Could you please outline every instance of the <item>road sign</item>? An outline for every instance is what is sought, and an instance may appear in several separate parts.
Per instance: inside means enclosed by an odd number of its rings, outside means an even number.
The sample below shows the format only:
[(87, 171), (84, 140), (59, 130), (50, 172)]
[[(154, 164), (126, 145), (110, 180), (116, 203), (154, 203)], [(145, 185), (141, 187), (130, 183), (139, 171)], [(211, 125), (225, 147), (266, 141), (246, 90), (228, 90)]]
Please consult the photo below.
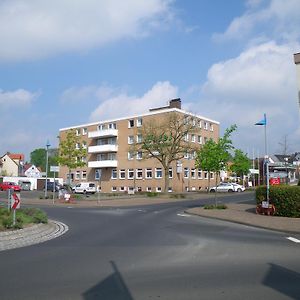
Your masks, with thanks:
[(20, 207), (20, 200), (17, 194), (15, 193), (12, 194), (13, 200), (11, 203), (11, 208), (15, 210), (15, 209), (19, 209)]
[(273, 185), (279, 185), (280, 183), (280, 178), (270, 178), (270, 184)]
[(59, 171), (59, 166), (50, 166), (50, 172), (54, 172), (58, 173)]

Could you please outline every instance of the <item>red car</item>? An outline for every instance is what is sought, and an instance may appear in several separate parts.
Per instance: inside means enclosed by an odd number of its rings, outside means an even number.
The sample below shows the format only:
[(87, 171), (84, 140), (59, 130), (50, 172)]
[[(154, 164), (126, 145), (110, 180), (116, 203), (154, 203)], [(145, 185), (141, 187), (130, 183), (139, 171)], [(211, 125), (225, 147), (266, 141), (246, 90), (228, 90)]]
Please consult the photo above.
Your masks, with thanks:
[(0, 183), (0, 189), (1, 191), (5, 191), (9, 189), (13, 189), (14, 191), (19, 192), (21, 191), (21, 187), (13, 182), (2, 182), (4, 183)]

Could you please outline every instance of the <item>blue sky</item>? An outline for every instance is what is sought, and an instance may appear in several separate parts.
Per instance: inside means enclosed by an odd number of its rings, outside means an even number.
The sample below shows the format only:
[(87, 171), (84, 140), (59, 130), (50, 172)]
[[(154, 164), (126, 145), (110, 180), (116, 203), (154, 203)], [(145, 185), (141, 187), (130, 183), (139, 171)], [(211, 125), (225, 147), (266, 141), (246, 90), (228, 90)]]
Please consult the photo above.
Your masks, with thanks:
[(0, 153), (11, 152), (23, 152), (29, 161), (29, 153), (36, 148), (44, 147), (48, 139), (53, 147), (57, 146), (57, 136), (60, 128), (106, 119), (146, 112), (150, 108), (166, 104), (170, 98), (181, 97), (184, 109), (220, 121), (222, 134), (226, 127), (235, 123), (239, 127), (233, 137), (235, 146), (246, 152), (264, 155), (264, 141), (263, 128), (252, 125), (267, 113), (268, 125), (268, 147), (270, 153), (282, 153), (283, 149), (281, 145), (286, 135), (289, 152), (300, 151), (299, 110), (297, 104), (296, 69), (293, 60), (293, 53), (300, 52), (300, 35), (299, 0), (200, 0), (171, 1), (167, 0), (71, 0), (40, 1), (36, 0), (0, 0), (0, 126), (1, 134)]

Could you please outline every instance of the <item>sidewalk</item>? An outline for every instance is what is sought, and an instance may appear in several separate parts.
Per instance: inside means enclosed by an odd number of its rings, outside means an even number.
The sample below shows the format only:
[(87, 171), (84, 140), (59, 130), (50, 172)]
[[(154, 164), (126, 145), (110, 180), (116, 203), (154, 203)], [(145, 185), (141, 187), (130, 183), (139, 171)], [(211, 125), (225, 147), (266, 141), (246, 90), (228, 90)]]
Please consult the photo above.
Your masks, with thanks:
[(285, 232), (296, 233), (300, 234), (300, 218), (292, 218), (273, 216), (259, 215), (255, 213), (255, 204), (242, 204), (227, 204), (227, 209), (220, 210), (216, 209), (205, 209), (201, 207), (192, 208), (185, 211), (186, 213), (195, 215), (203, 217), (213, 218), (246, 225), (268, 229)]

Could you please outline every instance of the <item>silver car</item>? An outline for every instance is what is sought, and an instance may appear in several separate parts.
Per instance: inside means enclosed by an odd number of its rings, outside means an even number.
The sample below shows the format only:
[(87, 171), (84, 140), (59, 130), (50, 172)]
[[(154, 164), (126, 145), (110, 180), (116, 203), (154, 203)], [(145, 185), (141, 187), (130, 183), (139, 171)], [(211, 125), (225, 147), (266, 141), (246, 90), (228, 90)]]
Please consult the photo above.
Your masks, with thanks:
[(210, 188), (209, 191), (212, 192), (240, 192), (245, 191), (245, 187), (241, 185), (234, 183), (227, 183), (223, 182), (218, 185)]

